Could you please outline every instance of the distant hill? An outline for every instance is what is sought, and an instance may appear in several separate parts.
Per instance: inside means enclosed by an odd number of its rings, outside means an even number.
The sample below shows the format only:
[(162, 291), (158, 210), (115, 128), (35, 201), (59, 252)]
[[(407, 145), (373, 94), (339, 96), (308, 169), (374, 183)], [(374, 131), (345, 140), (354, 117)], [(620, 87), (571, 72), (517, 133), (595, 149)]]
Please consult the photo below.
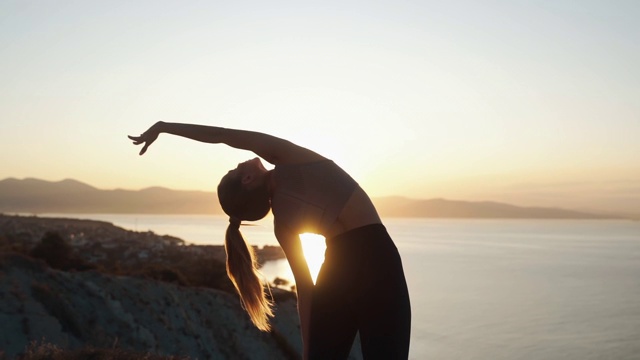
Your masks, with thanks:
[(383, 217), (416, 217), (439, 218), (478, 218), (531, 219), (598, 219), (617, 218), (612, 216), (555, 208), (529, 207), (521, 207), (502, 203), (486, 201), (478, 202), (460, 201), (441, 199), (418, 200), (399, 197), (389, 197), (373, 199)]
[[(22, 179), (8, 178), (0, 181), (0, 212), (15, 213), (130, 213), (171, 214), (222, 214), (215, 192), (173, 190), (159, 187), (152, 187), (137, 191), (120, 189), (112, 190), (102, 190), (72, 179), (53, 182), (30, 178)], [(523, 207), (494, 202), (475, 202), (434, 199), (423, 200), (400, 197), (382, 197), (372, 199), (383, 217), (471, 218), (501, 218), (514, 219), (518, 218), (555, 219), (597, 219), (614, 218), (613, 216), (555, 208)]]
[(8, 178), (0, 182), (0, 212), (29, 213), (118, 213), (195, 214), (202, 213), (213, 214), (222, 213), (215, 192), (191, 191), (180, 191), (157, 187), (152, 187), (137, 191), (117, 189), (113, 190), (101, 190), (75, 180), (68, 179), (56, 182), (47, 181), (29, 178), (22, 180)]

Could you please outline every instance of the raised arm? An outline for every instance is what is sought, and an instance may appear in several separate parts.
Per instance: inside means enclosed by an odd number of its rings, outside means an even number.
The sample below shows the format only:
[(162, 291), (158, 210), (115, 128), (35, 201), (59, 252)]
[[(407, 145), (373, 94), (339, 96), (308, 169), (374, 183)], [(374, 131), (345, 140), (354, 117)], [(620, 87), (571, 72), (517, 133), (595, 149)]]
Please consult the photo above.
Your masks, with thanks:
[(299, 163), (323, 159), (320, 155), (310, 150), (283, 139), (263, 133), (251, 131), (224, 128), (211, 126), (176, 123), (157, 122), (140, 136), (128, 136), (137, 145), (145, 143), (139, 154), (143, 155), (151, 144), (156, 140), (159, 134), (166, 133), (179, 136), (206, 143), (223, 144), (236, 148), (251, 151), (272, 164)]

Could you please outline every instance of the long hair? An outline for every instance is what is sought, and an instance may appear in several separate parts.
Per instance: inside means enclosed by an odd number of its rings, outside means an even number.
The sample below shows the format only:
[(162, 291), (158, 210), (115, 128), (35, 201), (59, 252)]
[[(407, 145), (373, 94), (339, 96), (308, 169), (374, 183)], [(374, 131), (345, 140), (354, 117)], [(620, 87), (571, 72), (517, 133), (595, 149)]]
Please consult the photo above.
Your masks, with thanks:
[(227, 261), (226, 266), (228, 275), (240, 295), (241, 301), (255, 326), (262, 331), (270, 331), (269, 318), (274, 316), (272, 309), (272, 302), (268, 300), (265, 293), (264, 286), (258, 275), (254, 251), (252, 247), (248, 246), (241, 233), (234, 223), (230, 223), (226, 231), (225, 242), (225, 247), (227, 255)]
[(227, 256), (226, 267), (228, 276), (234, 285), (240, 296), (243, 306), (249, 315), (251, 320), (257, 328), (263, 331), (270, 331), (269, 317), (273, 317), (272, 302), (267, 299), (263, 283), (258, 275), (254, 251), (246, 242), (239, 229), (241, 220), (258, 220), (266, 216), (270, 209), (270, 200), (266, 185), (250, 190), (245, 190), (239, 180), (224, 176), (218, 187), (218, 195), (222, 208), (231, 218), (225, 234), (225, 248)]

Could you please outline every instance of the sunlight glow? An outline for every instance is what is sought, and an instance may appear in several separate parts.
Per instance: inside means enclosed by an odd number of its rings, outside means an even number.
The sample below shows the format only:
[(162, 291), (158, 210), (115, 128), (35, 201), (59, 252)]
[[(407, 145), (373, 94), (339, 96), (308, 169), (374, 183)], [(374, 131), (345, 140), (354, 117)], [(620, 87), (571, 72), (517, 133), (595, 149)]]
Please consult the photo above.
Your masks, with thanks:
[(320, 269), (324, 261), (324, 255), (326, 247), (325, 242), (325, 238), (321, 235), (310, 233), (302, 233), (300, 237), (304, 255), (314, 284), (315, 284)]

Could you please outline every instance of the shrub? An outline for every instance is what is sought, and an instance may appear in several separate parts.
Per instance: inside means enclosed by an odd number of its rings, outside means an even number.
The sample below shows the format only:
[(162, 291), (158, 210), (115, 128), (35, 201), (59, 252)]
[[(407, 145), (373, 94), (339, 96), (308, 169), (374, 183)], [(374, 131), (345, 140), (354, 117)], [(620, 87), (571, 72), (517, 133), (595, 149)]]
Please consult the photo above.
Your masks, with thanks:
[(172, 283), (184, 286), (189, 285), (188, 281), (184, 277), (179, 270), (174, 269), (164, 265), (154, 264), (146, 266), (136, 274), (132, 275), (140, 275), (144, 277), (166, 282)]
[(273, 283), (272, 283), (274, 287), (286, 287), (289, 283), (289, 281), (285, 279), (278, 277), (276, 277), (273, 281)]
[(62, 238), (59, 233), (50, 231), (45, 233), (45, 234), (38, 244), (31, 250), (30, 255), (32, 257), (44, 260), (50, 267), (61, 270), (77, 270), (81, 271), (93, 269), (96, 267), (74, 256), (72, 247)]

